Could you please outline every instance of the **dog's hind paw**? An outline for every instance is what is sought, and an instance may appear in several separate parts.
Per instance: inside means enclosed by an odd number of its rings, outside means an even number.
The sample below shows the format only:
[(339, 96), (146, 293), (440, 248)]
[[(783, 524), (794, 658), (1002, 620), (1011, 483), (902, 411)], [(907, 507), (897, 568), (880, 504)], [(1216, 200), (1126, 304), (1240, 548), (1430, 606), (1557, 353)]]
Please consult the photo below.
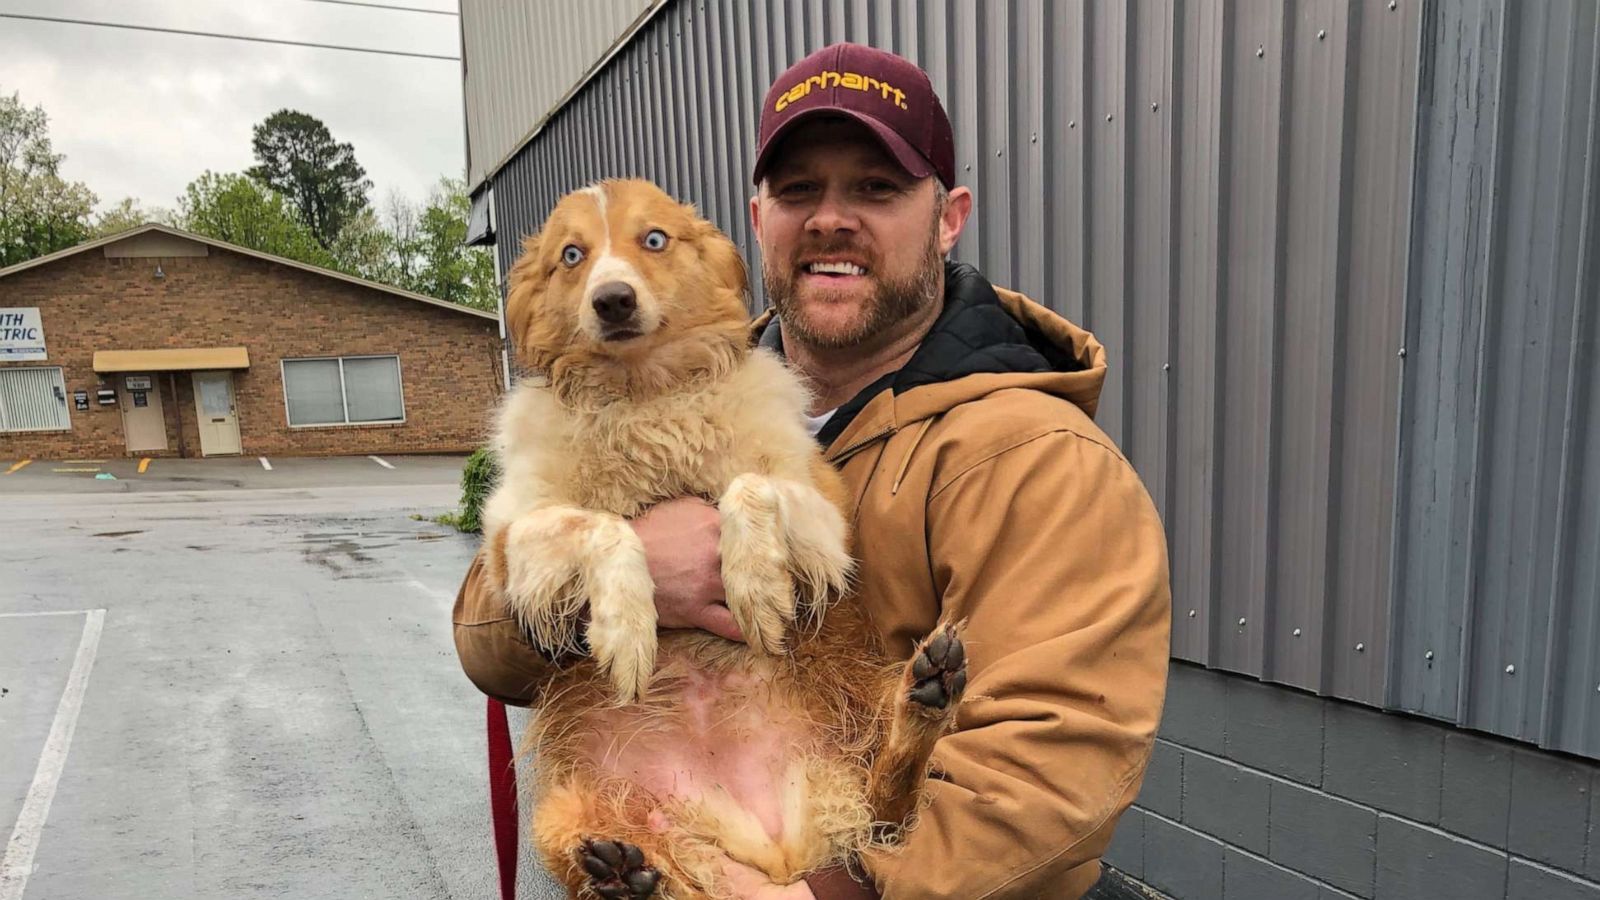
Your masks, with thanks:
[(945, 623), (917, 648), (910, 665), (910, 684), (908, 698), (914, 706), (919, 706), (927, 710), (943, 710), (959, 702), (964, 692), (967, 680), (965, 649), (953, 626)]
[(576, 851), (579, 863), (589, 876), (588, 889), (603, 900), (643, 900), (654, 896), (661, 878), (659, 870), (645, 864), (644, 854), (637, 846), (626, 842), (590, 839), (584, 841)]

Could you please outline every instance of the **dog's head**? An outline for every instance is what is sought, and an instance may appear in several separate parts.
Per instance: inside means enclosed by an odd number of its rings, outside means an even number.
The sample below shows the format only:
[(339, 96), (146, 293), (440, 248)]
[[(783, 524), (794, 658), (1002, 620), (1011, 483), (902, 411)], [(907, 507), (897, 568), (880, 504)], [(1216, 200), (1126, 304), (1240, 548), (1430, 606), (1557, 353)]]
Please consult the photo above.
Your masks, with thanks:
[(716, 227), (648, 181), (612, 179), (563, 196), (538, 234), (525, 240), (522, 254), (510, 274), (505, 318), (524, 365), (557, 378), (563, 370), (583, 369), (592, 381), (595, 369), (609, 369), (625, 379), (627, 369), (648, 365), (693, 365), (691, 347), (743, 347), (747, 335), (747, 271), (734, 243)]

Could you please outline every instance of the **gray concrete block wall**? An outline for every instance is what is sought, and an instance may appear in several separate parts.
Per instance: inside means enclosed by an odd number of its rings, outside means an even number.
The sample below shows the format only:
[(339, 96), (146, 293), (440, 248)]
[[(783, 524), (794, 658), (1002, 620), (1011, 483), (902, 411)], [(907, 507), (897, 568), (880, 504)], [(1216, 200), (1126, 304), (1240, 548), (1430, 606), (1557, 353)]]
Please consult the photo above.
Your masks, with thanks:
[(1600, 764), (1448, 727), (1430, 720), (1380, 712), (1174, 661), (1163, 725), (1140, 798), (1121, 823), (1105, 859), (1108, 865), (1177, 900), (1600, 900)]

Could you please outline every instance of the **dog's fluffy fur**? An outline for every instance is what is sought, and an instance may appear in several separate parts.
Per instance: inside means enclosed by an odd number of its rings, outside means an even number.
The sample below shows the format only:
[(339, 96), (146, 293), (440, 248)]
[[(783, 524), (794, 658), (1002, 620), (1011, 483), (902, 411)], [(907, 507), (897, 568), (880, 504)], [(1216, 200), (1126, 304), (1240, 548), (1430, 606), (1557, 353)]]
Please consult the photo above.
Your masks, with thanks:
[[(745, 266), (728, 237), (648, 182), (612, 180), (564, 197), (511, 271), (506, 319), (523, 363), (537, 374), (507, 395), (495, 439), (503, 477), (484, 509), (488, 574), (537, 645), (562, 661), (541, 691), (526, 746), (537, 758), (535, 843), (574, 896), (718, 897), (717, 850), (787, 882), (847, 856), (903, 824), (915, 807), (933, 741), (949, 727), (965, 677), (957, 642), (945, 628), (917, 666), (889, 663), (848, 588), (851, 572), (843, 486), (802, 425), (809, 394), (777, 356), (748, 348)], [(749, 644), (738, 644), (699, 632), (659, 632), (643, 545), (626, 520), (660, 500), (695, 495), (718, 505), (725, 599)], [(625, 319), (600, 314), (599, 294), (617, 294), (620, 284), (633, 299)], [(934, 707), (911, 697), (932, 678), (945, 686), (948, 702)], [(632, 854), (620, 867), (609, 864), (619, 847)]]

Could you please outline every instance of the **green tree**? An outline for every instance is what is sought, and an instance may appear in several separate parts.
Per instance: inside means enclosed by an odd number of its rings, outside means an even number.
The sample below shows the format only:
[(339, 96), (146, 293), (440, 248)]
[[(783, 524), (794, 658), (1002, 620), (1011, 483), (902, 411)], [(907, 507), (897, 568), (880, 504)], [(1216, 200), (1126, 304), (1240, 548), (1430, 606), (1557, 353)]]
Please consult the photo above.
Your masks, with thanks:
[(275, 112), (253, 128), (252, 149), (259, 164), (246, 171), (250, 177), (289, 198), (303, 223), (325, 250), (331, 250), (344, 226), (368, 206), (366, 192), (372, 187), (364, 169), (356, 160), (352, 144), (336, 142), (324, 122), (305, 113), (286, 109)]
[(93, 227), (93, 236), (100, 237), (118, 233), (152, 222), (167, 224), (177, 224), (171, 211), (160, 208), (145, 209), (133, 197), (126, 197), (113, 206), (99, 214), (95, 219)]
[(91, 213), (97, 198), (84, 183), (64, 181), (59, 174), (64, 155), (55, 153), (48, 135), (48, 117), (42, 107), (26, 108), (17, 93), (0, 97), (0, 268), (78, 244), (91, 235)]
[(465, 245), (470, 204), (463, 181), (446, 177), (440, 180), (417, 220), (413, 251), (420, 262), (409, 289), (437, 298), (488, 311), (497, 309), (498, 288), (495, 282), (493, 257), (488, 249)]
[(219, 174), (207, 171), (186, 187), (184, 195), (179, 198), (177, 220), (180, 227), (192, 232), (259, 251), (325, 267), (334, 267), (335, 261), (329, 251), (323, 248), (309, 229), (299, 219), (292, 204), (282, 195), (250, 178), (236, 173)]

